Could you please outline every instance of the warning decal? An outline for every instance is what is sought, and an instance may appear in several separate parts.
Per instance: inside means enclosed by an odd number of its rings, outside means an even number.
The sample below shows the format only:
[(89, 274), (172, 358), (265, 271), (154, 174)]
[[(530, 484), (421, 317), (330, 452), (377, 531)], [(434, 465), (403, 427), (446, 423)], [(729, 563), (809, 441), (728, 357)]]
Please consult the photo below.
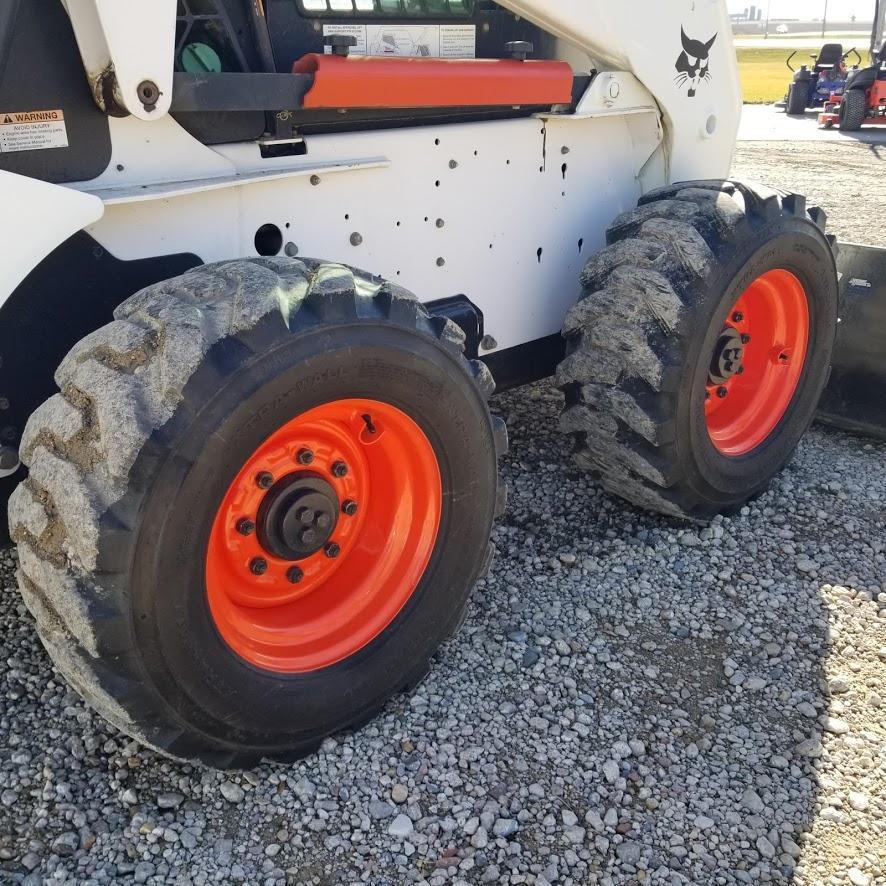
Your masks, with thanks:
[[(351, 50), (352, 54), (382, 57), (420, 57), (458, 59), (473, 59), (476, 54), (476, 25), (432, 25), (391, 23), (387, 24), (327, 24), (323, 26), (324, 37), (330, 34), (341, 34), (356, 37), (357, 43)], [(330, 47), (326, 47), (327, 54), (332, 51)]]
[(0, 153), (6, 153), (68, 147), (68, 142), (63, 110), (41, 110), (22, 112), (0, 112)]

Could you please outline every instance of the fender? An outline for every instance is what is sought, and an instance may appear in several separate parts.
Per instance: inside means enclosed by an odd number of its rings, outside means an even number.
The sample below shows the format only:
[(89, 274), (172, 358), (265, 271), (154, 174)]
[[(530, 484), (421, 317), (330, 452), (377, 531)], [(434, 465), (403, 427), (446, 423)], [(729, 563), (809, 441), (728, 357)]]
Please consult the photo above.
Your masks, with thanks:
[(499, 0), (500, 4), (587, 53), (599, 70), (628, 70), (653, 95), (661, 111), (668, 161), (668, 181), (728, 177), (741, 113), (741, 91), (727, 3), (710, 0), (688, 3), (683, 0), (660, 0), (654, 3), (607, 3), (582, 0)]
[(74, 233), (100, 219), (104, 213), (104, 205), (100, 197), (11, 173), (0, 171), (0, 193), (5, 209), (0, 215), (0, 238), (7, 260), (0, 264), (0, 309), (4, 305), (17, 286), (41, 261)]

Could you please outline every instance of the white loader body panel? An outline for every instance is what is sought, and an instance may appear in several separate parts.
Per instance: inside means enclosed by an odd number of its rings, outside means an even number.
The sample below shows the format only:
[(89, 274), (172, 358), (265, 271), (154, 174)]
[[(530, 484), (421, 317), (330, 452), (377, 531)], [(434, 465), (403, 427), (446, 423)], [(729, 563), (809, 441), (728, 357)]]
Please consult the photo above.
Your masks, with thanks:
[[(256, 254), (255, 235), (262, 225), (275, 224), (284, 235), (284, 253), (342, 261), (394, 280), (429, 301), (464, 293), (484, 312), (486, 330), (502, 349), (559, 332), (566, 309), (577, 299), (579, 269), (602, 244), (605, 227), (618, 212), (631, 208), (641, 193), (638, 175), (659, 144), (657, 118), (650, 114), (512, 120), (309, 137), (309, 159), (262, 160), (255, 144), (223, 146), (209, 153), (207, 170), (177, 185), (95, 189), (106, 203), (105, 216), (86, 230), (115, 256), (124, 261), (179, 252), (193, 253), (206, 262)], [(191, 161), (195, 164), (206, 149), (194, 141)], [(165, 154), (163, 142), (152, 141), (150, 150)], [(225, 175), (218, 175), (217, 159), (226, 160)], [(138, 168), (138, 161), (130, 154), (123, 163)], [(182, 130), (173, 135), (180, 148)]]
[[(21, 277), (79, 226), (121, 261), (190, 252), (204, 262), (257, 255), (256, 233), (262, 225), (275, 224), (284, 235), (284, 253), (349, 263), (403, 284), (425, 302), (458, 294), (467, 295), (484, 314), (486, 331), (501, 350), (559, 332), (564, 314), (579, 294), (578, 274), (585, 260), (603, 245), (606, 226), (647, 191), (677, 179), (723, 177), (728, 173), (740, 109), (737, 74), (724, 2), (672, 0), (643, 6), (574, 0), (505, 0), (500, 4), (560, 37), (560, 55), (597, 73), (573, 114), (555, 113), (529, 118), (306, 136), (306, 156), (263, 160), (256, 142), (206, 147), (187, 133), (168, 113), (172, 76), (175, 3), (105, 2), (101, 0), (66, 0), (87, 73), (101, 64), (114, 64), (119, 82), (119, 100), (133, 116), (111, 119), (112, 158), (104, 173), (90, 181), (63, 187), (33, 184), (71, 197), (52, 206), (92, 207), (69, 223), (46, 226), (36, 240), (27, 201), (7, 200), (8, 245)], [(162, 95), (154, 110), (146, 111), (134, 91), (143, 78), (156, 82)], [(10, 295), (16, 282), (0, 277), (0, 306)], [(709, 46), (694, 56), (686, 50)]]

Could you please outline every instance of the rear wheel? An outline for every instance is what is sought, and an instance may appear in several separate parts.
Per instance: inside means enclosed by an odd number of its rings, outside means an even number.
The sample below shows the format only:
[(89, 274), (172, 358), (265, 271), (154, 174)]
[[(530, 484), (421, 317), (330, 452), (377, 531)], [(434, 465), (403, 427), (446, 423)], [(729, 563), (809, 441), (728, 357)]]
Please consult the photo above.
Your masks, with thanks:
[(269, 259), (203, 267), (134, 295), (116, 311), (116, 320), (76, 346), (56, 374), (61, 391), (36, 412), (27, 427), (21, 452), (31, 474), (10, 500), (10, 519), (19, 553), (21, 590), (53, 661), (94, 707), (118, 727), (165, 753), (227, 767), (306, 754), (326, 735), (365, 722), (394, 694), (419, 682), (437, 648), (462, 620), (470, 588), (491, 559), (489, 528), (505, 499), (495, 463), (507, 443), (502, 423), (491, 418), (485, 401), (493, 386), (487, 369), (462, 357), (463, 334), (447, 320), (431, 318), (412, 296), (397, 287), (337, 265)]
[(561, 425), (574, 438), (578, 463), (595, 474), (606, 489), (638, 505), (668, 514), (703, 520), (735, 508), (762, 490), (788, 459), (811, 421), (828, 374), (836, 324), (837, 281), (833, 255), (823, 231), (825, 215), (816, 209), (807, 214), (804, 197), (762, 192), (729, 182), (690, 182), (653, 192), (642, 199), (640, 207), (616, 219), (608, 233), (609, 245), (587, 264), (583, 276), (585, 295), (566, 318), (567, 355), (557, 374), (566, 402)]
[(865, 91), (860, 89), (850, 89), (845, 92), (840, 106), (839, 119), (839, 130), (844, 131), (858, 131), (862, 126), (866, 117), (867, 109), (867, 96)]

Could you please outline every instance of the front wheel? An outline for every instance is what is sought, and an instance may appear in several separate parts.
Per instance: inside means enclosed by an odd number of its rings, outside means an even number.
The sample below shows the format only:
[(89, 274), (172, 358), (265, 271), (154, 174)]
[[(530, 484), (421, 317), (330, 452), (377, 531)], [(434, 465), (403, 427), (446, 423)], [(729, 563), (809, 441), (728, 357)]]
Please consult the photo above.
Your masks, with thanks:
[(447, 320), (432, 318), (408, 292), (340, 265), (268, 258), (206, 266), (137, 293), (115, 312), (116, 320), (75, 346), (56, 374), (62, 391), (33, 414), (24, 436), (21, 454), (31, 473), (10, 500), (10, 521), (19, 552), (21, 590), (54, 663), (87, 700), (117, 727), (167, 754), (225, 767), (306, 754), (325, 736), (368, 720), (394, 694), (418, 683), (438, 647), (461, 622), (473, 582), (489, 563), (491, 521), (504, 504), (495, 461), (507, 445), (503, 424), (491, 417), (485, 401), (493, 386), (488, 369), (463, 357), (461, 331)]
[(850, 89), (845, 92), (840, 106), (839, 119), (839, 130), (844, 131), (858, 131), (863, 125), (867, 111), (867, 96), (865, 91), (860, 89)]
[(808, 95), (808, 82), (794, 82), (790, 84), (786, 101), (786, 114), (794, 116), (801, 116), (805, 115)]
[(756, 190), (731, 182), (690, 182), (654, 191), (640, 200), (640, 206), (616, 219), (608, 233), (609, 245), (588, 263), (583, 273), (584, 296), (566, 317), (567, 356), (557, 371), (565, 399), (562, 427), (573, 437), (578, 464), (592, 472), (608, 490), (636, 504), (671, 515), (703, 520), (737, 507), (762, 490), (788, 460), (811, 421), (828, 375), (836, 327), (837, 279), (833, 254), (824, 232), (824, 213), (806, 210), (804, 197)]

